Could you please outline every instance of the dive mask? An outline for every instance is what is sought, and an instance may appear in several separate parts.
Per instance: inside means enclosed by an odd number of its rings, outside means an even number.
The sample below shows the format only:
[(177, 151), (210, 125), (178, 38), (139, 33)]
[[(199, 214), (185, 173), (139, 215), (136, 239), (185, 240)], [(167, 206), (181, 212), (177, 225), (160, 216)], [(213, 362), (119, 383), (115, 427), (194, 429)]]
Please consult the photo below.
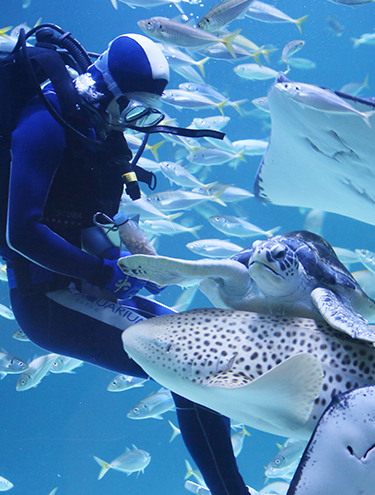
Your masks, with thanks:
[(125, 96), (121, 96), (117, 101), (119, 108), (119, 114), (118, 122), (125, 127), (129, 124), (141, 128), (149, 128), (158, 125), (164, 118), (164, 114), (159, 110), (148, 106), (136, 100), (130, 100)]

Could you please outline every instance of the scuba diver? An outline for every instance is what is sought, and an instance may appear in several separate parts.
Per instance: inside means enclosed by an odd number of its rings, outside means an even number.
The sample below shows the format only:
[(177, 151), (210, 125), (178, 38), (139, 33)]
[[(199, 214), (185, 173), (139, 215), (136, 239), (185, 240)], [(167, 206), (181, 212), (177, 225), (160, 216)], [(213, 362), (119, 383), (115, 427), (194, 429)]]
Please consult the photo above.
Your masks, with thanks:
[[(159, 125), (164, 116), (156, 106), (169, 79), (169, 64), (156, 44), (142, 35), (130, 34), (120, 36), (110, 43), (108, 48), (93, 64), (83, 51), (83, 70), (73, 79), (64, 68), (69, 54), (62, 52), (62, 69), (53, 69), (45, 58), (48, 51), (55, 66), (56, 50), (50, 50), (51, 39), (64, 48), (78, 47), (76, 40), (61, 30), (62, 36), (50, 35), (49, 25), (41, 25), (31, 31), (40, 40), (44, 29), (50, 39), (39, 41), (41, 55), (25, 45), (25, 34), (11, 55), (26, 64), (26, 73), (11, 85), (4, 87), (5, 76), (0, 83), (0, 98), (7, 91), (13, 91), (14, 98), (25, 98), (25, 105), (19, 105), (12, 132), (0, 127), (0, 254), (6, 260), (12, 309), (19, 325), (32, 342), (48, 351), (76, 358), (115, 372), (146, 378), (146, 374), (123, 350), (121, 335), (126, 328), (139, 320), (173, 312), (169, 307), (136, 294), (143, 288), (155, 294), (162, 288), (124, 274), (117, 265), (118, 258), (128, 254), (112, 243), (102, 228), (94, 223), (99, 213), (111, 218), (117, 214), (125, 181), (127, 193), (134, 199), (140, 198), (138, 179), (151, 184), (150, 174), (135, 165), (123, 133), (128, 127), (145, 132), (182, 132)], [(213, 495), (246, 495), (248, 490), (238, 470), (231, 444), (229, 419), (173, 393), (182, 434), (186, 445)], [(40, 90), (40, 82), (47, 74), (49, 82)], [(16, 84), (24, 82), (24, 88), (20, 92)], [(35, 89), (27, 93), (28, 87), (33, 84)]]

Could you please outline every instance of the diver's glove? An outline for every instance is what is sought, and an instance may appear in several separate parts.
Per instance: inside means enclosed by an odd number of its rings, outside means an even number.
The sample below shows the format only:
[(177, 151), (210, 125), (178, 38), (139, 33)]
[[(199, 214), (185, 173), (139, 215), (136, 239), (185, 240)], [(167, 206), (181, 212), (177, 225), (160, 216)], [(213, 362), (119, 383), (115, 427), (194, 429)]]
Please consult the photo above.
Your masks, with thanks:
[(115, 260), (103, 259), (103, 271), (108, 273), (108, 279), (104, 286), (105, 289), (119, 299), (129, 299), (136, 294), (146, 285), (146, 281), (124, 274), (117, 264), (117, 259)]

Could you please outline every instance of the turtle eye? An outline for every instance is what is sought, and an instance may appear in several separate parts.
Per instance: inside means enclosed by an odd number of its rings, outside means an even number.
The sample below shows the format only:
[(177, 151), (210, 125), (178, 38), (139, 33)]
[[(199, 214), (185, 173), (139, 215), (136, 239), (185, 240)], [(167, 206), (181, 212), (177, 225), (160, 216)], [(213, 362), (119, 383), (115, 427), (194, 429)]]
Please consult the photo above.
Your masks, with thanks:
[(286, 250), (285, 248), (280, 246), (281, 247), (276, 247), (272, 252), (272, 254), (273, 258), (277, 260), (281, 260), (285, 258), (286, 254)]

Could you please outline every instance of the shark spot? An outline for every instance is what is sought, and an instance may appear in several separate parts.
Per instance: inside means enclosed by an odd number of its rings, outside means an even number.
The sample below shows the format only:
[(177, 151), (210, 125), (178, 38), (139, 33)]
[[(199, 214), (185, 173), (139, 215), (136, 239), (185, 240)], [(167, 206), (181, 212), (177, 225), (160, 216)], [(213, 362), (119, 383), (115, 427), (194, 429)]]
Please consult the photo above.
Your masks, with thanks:
[(343, 359), (342, 361), (342, 365), (347, 365), (351, 364), (351, 362), (350, 357), (346, 354)]

